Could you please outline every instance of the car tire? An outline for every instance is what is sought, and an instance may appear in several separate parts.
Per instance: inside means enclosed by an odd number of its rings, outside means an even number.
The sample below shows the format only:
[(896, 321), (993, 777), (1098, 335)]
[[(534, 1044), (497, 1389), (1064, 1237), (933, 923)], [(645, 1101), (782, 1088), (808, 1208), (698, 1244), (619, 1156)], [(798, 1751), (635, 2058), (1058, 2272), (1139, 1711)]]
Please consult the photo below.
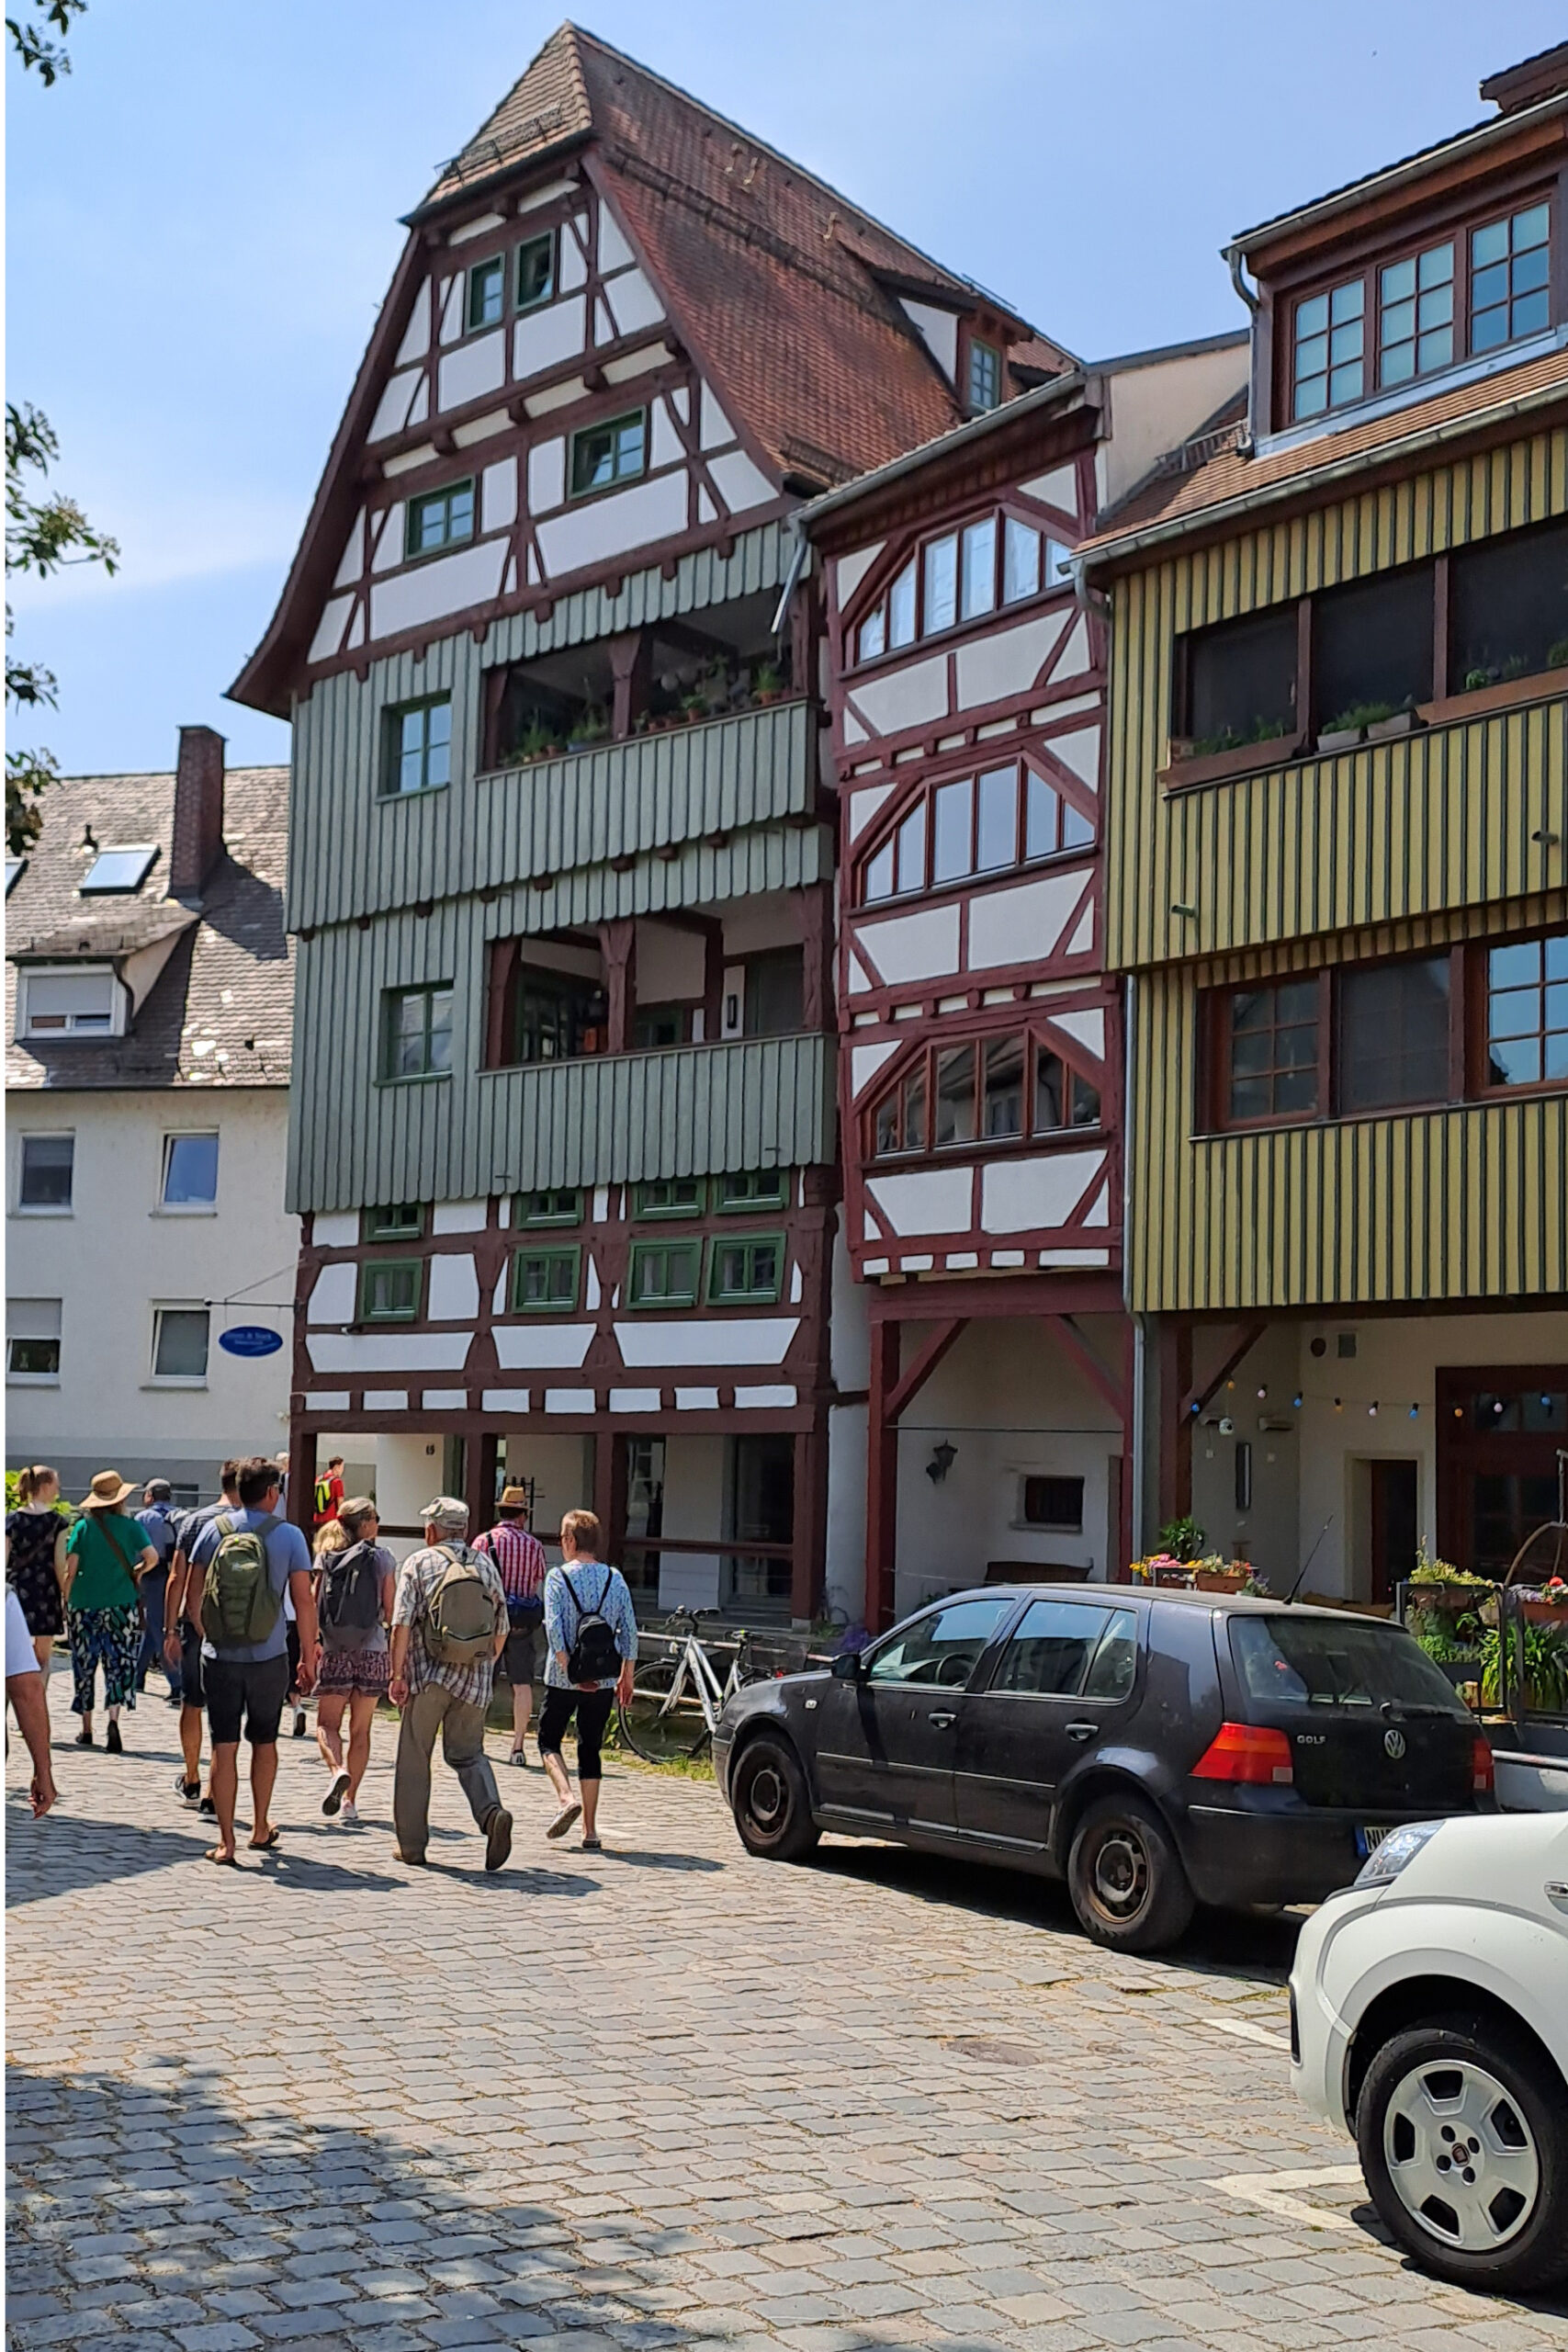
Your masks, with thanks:
[(1081, 1926), (1094, 1940), (1111, 1949), (1135, 1952), (1156, 1951), (1178, 1942), (1191, 1919), (1196, 1903), (1172, 1838), (1153, 1804), (1131, 1792), (1100, 1799), (1089, 1805), (1075, 1829), (1066, 1870), (1069, 1896)]
[(802, 1860), (817, 1847), (821, 1834), (812, 1817), (808, 1789), (797, 1757), (785, 1741), (762, 1735), (749, 1740), (730, 1768), (731, 1805), (738, 1832), (749, 1852), (761, 1858), (788, 1861)]
[(1375, 2052), (1356, 2102), (1356, 2134), (1363, 2172), (1379, 2216), (1403, 2250), (1421, 2267), (1461, 2287), (1511, 2292), (1534, 2290), (1568, 2277), (1568, 2118), (1548, 2082), (1540, 2052), (1523, 2033), (1491, 2017), (1448, 2015), (1403, 2030)]

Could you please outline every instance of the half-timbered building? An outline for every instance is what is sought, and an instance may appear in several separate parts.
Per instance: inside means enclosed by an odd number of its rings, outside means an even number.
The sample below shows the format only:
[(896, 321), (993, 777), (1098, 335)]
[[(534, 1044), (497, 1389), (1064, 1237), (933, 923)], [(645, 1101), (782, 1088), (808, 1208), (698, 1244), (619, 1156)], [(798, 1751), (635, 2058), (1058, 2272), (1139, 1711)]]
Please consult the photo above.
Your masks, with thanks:
[(1245, 336), (1234, 335), (1063, 374), (813, 503), (806, 526), (825, 560), (834, 755), (840, 791), (840, 1101), (848, 1259), (869, 1303), (867, 1534), (868, 1612), (874, 1623), (959, 1581), (1055, 1568), (1103, 1577), (1126, 1566), (1134, 1439), (1131, 1327), (1122, 1308), (1122, 1106), (1124, 1082), (1119, 985), (1106, 977), (1101, 797), (1107, 644), (1101, 617), (1076, 595), (1071, 553), (1164, 442), (1210, 418), (1244, 380)]
[(294, 1372), (295, 1497), (328, 1444), (373, 1473), (388, 1522), (407, 1527), (433, 1483), (460, 1487), (485, 1511), (500, 1471), (533, 1481), (542, 1520), (591, 1497), (645, 1594), (809, 1615), (819, 1599), (829, 1524), (841, 1532), (844, 1602), (859, 1607), (864, 1368), (843, 1261), (836, 1127), (833, 794), (822, 746), (818, 578), (794, 519), (802, 502), (1066, 371), (1066, 356), (801, 168), (588, 34), (563, 27), (416, 210), (276, 616), (234, 692), (294, 723), (288, 919), (299, 946), (289, 1204), (304, 1218)]
[(1557, 1503), (1557, 1452), (1568, 1443), (1568, 45), (1483, 85), (1497, 111), (1473, 128), (1238, 237), (1227, 257), (1252, 313), (1250, 398), (1165, 460), (1079, 553), (1083, 574), (1109, 614), (1114, 687), (1107, 799), (1109, 963), (1129, 976), (1128, 1297), (1147, 1335), (1145, 1533), (1190, 1509), (1215, 1547), (1331, 1594), (1384, 1599), (1424, 1540), (1463, 1566), (1495, 1571)]

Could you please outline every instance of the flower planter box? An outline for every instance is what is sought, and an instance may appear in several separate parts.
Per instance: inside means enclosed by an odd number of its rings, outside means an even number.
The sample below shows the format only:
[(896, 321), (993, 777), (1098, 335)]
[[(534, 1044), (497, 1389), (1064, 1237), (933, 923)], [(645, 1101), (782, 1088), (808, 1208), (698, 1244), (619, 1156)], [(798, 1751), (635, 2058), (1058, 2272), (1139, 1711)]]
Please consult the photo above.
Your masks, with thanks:
[(1367, 741), (1382, 741), (1406, 736), (1424, 728), (1426, 723), (1416, 710), (1405, 710), (1395, 713), (1386, 719), (1370, 723), (1365, 729)]
[(1454, 1583), (1413, 1583), (1408, 1587), (1407, 1606), (1411, 1609), (1430, 1609), (1441, 1611), (1460, 1613), (1480, 1610), (1489, 1601), (1495, 1600), (1495, 1588), (1488, 1586), (1471, 1586)]
[(1193, 1582), (1198, 1590), (1232, 1593), (1239, 1591), (1247, 1580), (1247, 1572), (1199, 1570), (1194, 1576)]
[(1169, 790), (1250, 775), (1284, 763), (1299, 754), (1303, 740), (1298, 732), (1215, 752), (1195, 752), (1187, 739), (1171, 739), (1168, 765), (1157, 775), (1156, 781)]
[(1362, 727), (1321, 731), (1316, 739), (1315, 749), (1319, 754), (1333, 754), (1357, 748), (1364, 741), (1367, 730)]
[(1522, 1599), (1519, 1605), (1521, 1616), (1526, 1623), (1555, 1627), (1568, 1635), (1568, 1604), (1540, 1599)]

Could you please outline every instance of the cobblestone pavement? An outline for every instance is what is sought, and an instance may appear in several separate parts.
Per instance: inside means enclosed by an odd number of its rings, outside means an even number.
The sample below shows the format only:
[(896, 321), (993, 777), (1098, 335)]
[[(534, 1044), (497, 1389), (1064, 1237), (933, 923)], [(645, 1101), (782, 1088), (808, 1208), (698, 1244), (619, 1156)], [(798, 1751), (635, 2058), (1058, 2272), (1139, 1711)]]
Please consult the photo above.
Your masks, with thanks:
[[(116, 2352), (397, 2352), (500, 2343), (564, 2352), (670, 2346), (685, 2352), (845, 2352), (864, 2346), (1090, 2352), (1090, 2347), (1495, 2347), (1568, 2346), (1568, 2315), (1450, 2290), (1405, 2268), (1371, 2227), (1348, 2143), (1314, 2127), (1289, 2095), (1284, 2041), (1287, 1923), (1211, 1922), (1172, 1962), (1109, 1958), (1079, 1937), (1055, 1890), (847, 1842), (795, 1869), (749, 1860), (709, 1785), (611, 1769), (602, 1857), (543, 1842), (547, 1794), (537, 1770), (502, 1774), (519, 1827), (513, 1866), (490, 1880), (454, 1779), (438, 1766), (431, 1870), (400, 1866), (389, 1836), (391, 1726), (379, 1723), (358, 1834), (322, 1821), (313, 1742), (282, 1743), (279, 1854), (228, 1872), (201, 1862), (204, 1826), (176, 1804), (172, 1714), (144, 1701), (122, 1758), (59, 1749), (62, 1808), (36, 1826), (20, 1802), (27, 1758), (18, 1740), (7, 1763), (9, 2329), (17, 2346), (112, 2346)], [(62, 1738), (69, 1679), (51, 1692)]]

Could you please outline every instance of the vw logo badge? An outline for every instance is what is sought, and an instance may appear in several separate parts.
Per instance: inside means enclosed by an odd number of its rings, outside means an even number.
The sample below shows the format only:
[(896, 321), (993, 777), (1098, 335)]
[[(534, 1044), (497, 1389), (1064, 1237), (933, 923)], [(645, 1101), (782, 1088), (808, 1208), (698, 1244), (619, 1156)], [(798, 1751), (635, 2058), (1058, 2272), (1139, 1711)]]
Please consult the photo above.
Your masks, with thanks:
[(1404, 1734), (1395, 1727), (1385, 1731), (1383, 1744), (1387, 1754), (1391, 1759), (1398, 1760), (1404, 1757), (1406, 1751), (1406, 1742)]

